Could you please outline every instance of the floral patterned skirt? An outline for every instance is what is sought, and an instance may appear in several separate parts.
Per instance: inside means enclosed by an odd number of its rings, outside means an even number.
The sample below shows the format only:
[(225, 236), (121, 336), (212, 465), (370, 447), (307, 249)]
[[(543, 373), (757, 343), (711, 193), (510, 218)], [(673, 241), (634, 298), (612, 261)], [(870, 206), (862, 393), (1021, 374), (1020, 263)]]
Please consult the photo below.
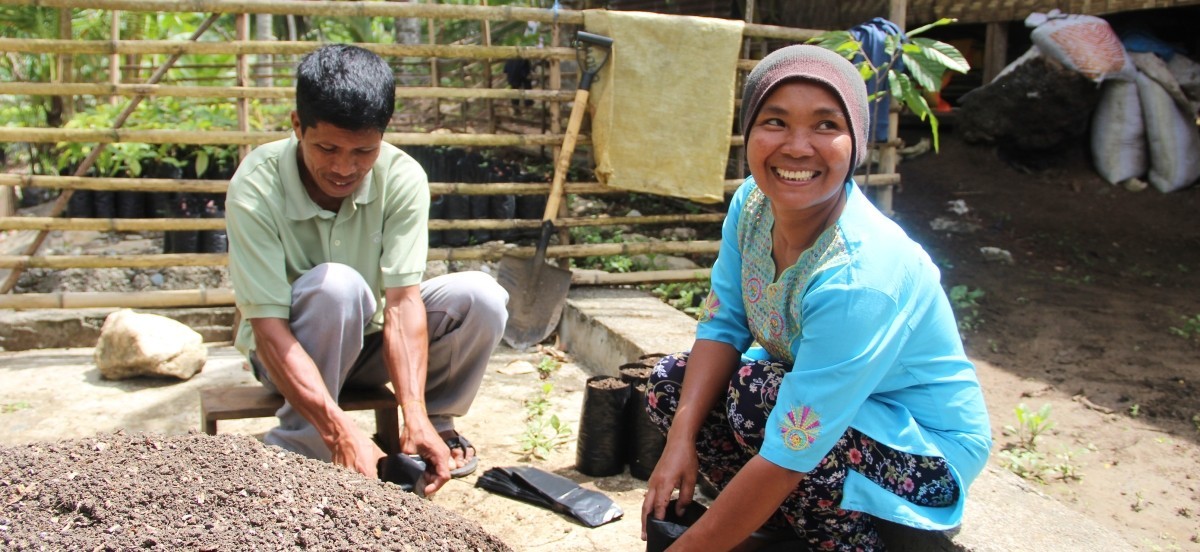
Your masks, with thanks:
[[(885, 548), (868, 514), (840, 509), (844, 482), (849, 470), (854, 470), (896, 495), (917, 505), (939, 507), (954, 505), (961, 493), (943, 458), (913, 455), (888, 448), (850, 427), (842, 436), (830, 452), (782, 503), (767, 525), (772, 528), (790, 527), (815, 550), (881, 550)], [(739, 366), (730, 382), (724, 405), (713, 409), (699, 432), (696, 445), (702, 476), (718, 490), (723, 489), (738, 471), (758, 452), (763, 442), (763, 429), (776, 400), (780, 383), (790, 367), (782, 363), (758, 361)], [(650, 418), (666, 433), (677, 408), (689, 353), (664, 356), (652, 372), (646, 398)]]

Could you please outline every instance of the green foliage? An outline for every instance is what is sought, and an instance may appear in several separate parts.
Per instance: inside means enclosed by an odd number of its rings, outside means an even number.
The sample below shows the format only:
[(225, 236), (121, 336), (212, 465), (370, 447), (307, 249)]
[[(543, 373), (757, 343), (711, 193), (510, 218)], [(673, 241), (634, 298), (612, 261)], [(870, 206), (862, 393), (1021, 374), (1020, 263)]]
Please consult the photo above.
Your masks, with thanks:
[[(634, 267), (633, 259), (625, 255), (614, 255), (612, 256), (591, 256), (571, 259), (571, 266), (578, 268), (585, 268), (602, 270), (606, 272), (626, 273), (631, 272)], [(584, 244), (613, 243), (621, 243), (625, 241), (620, 228), (572, 227), (569, 231), (573, 243)]]
[(1189, 340), (1200, 339), (1200, 314), (1191, 317), (1181, 316), (1181, 319), (1185, 322), (1179, 327), (1173, 326), (1169, 328), (1170, 333)]
[(986, 294), (981, 288), (972, 289), (965, 285), (957, 285), (950, 288), (947, 294), (958, 318), (958, 325), (960, 332), (967, 332), (976, 330), (983, 322), (978, 310), (979, 302)]
[(7, 414), (30, 408), (31, 408), (31, 404), (21, 401), (8, 403), (0, 403), (0, 414)]
[(1004, 428), (1007, 433), (1017, 436), (1017, 447), (1029, 450), (1036, 450), (1036, 440), (1038, 436), (1053, 427), (1054, 423), (1050, 418), (1051, 405), (1047, 403), (1036, 412), (1029, 409), (1024, 403), (1019, 403), (1014, 410), (1017, 420), (1017, 426), (1007, 425)]
[(1017, 420), (1017, 425), (1007, 425), (1003, 428), (1006, 434), (1015, 435), (1017, 439), (1015, 443), (999, 453), (1005, 468), (1025, 479), (1045, 483), (1052, 478), (1065, 481), (1080, 480), (1082, 476), (1075, 461), (1076, 456), (1086, 451), (1063, 450), (1051, 457), (1038, 449), (1037, 438), (1055, 425), (1050, 419), (1051, 405), (1046, 403), (1036, 412), (1030, 409), (1023, 402), (1014, 409)]
[(659, 284), (649, 288), (650, 292), (674, 308), (694, 317), (699, 316), (701, 309), (701, 304), (709, 292), (711, 286), (708, 281), (691, 281), (689, 282), (673, 282)]
[[(190, 146), (185, 148), (172, 144), (114, 143), (108, 145), (96, 160), (95, 168), (98, 176), (142, 176), (143, 164), (151, 159), (181, 167), (191, 167), (197, 178), (211, 178), (210, 168), (234, 166), (236, 159), (236, 148), (230, 146), (208, 145)], [(189, 131), (232, 130), (237, 128), (236, 106), (231, 103), (209, 103), (200, 99), (163, 97), (141, 103), (127, 120), (123, 129), (169, 129)], [(92, 129), (110, 129), (124, 105), (98, 104), (93, 110), (79, 113), (64, 126), (67, 128)], [(60, 143), (57, 158), (57, 170), (75, 166), (89, 154), (94, 145), (89, 143)], [(260, 118), (252, 118), (253, 126), (260, 128), (266, 123)]]
[(539, 363), (536, 368), (540, 378), (544, 380), (548, 378), (561, 367), (561, 363), (552, 357), (546, 355)]
[(551, 405), (549, 399), (553, 389), (553, 385), (549, 383), (544, 383), (540, 387), (536, 395), (526, 401), (526, 426), (522, 434), (519, 438), (519, 452), (523, 460), (539, 459), (544, 460), (554, 451), (570, 442), (572, 430), (559, 419), (557, 415), (551, 414), (547, 417)]
[[(928, 119), (932, 133), (935, 152), (939, 149), (938, 121), (921, 91), (937, 92), (941, 89), (943, 74), (949, 70), (966, 74), (970, 67), (964, 56), (951, 45), (935, 40), (917, 36), (932, 28), (952, 23), (954, 19), (944, 18), (935, 22), (907, 32), (904, 39), (890, 35), (886, 36), (885, 51), (890, 59), (879, 66), (874, 65), (864, 51), (861, 43), (848, 31), (830, 31), (814, 37), (809, 42), (838, 53), (855, 64), (864, 80), (876, 85), (877, 94), (872, 95), (871, 101), (881, 96), (894, 98), (923, 121)], [(896, 69), (898, 60), (903, 62), (903, 72)]]

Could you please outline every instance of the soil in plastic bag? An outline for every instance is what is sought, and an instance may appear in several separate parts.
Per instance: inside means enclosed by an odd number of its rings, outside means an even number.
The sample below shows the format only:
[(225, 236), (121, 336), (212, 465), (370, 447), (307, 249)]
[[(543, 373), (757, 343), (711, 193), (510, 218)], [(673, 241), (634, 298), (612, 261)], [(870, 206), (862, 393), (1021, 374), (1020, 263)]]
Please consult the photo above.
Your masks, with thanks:
[(648, 480), (665, 446), (665, 436), (662, 432), (651, 420), (647, 412), (645, 399), (647, 388), (647, 384), (640, 384), (633, 387), (633, 395), (627, 404), (626, 412), (627, 428), (630, 434), (629, 445), (627, 449), (630, 474), (634, 477), (641, 480)]
[(609, 376), (597, 376), (588, 379), (582, 408), (577, 445), (576, 470), (586, 475), (601, 477), (623, 473), (626, 459), (626, 406), (630, 400), (631, 386), (617, 378)]

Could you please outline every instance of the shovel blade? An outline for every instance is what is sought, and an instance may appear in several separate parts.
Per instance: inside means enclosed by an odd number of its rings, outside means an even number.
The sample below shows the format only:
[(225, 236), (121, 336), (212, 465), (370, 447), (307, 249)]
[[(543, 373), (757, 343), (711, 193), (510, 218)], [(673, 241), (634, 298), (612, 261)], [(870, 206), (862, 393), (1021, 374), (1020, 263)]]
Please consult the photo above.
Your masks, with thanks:
[(537, 259), (507, 255), (500, 259), (497, 280), (509, 294), (509, 300), (507, 305), (508, 319), (503, 339), (509, 346), (517, 350), (523, 350), (546, 339), (554, 330), (561, 316), (571, 282), (571, 272)]

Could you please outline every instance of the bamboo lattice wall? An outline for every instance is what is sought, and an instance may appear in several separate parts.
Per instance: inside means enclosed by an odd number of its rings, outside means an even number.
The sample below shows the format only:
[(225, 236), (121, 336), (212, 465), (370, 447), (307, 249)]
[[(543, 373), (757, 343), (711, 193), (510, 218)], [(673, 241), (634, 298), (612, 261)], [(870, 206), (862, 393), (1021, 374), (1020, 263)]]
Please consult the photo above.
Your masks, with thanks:
[[(243, 27), (248, 14), (403, 17), (428, 19), (431, 25), (444, 20), (539, 22), (553, 26), (553, 42), (544, 48), (466, 44), (358, 44), (387, 58), (421, 59), (434, 64), (434, 77), (448, 60), (457, 63), (457, 71), (472, 63), (477, 68), (514, 58), (544, 60), (550, 69), (547, 90), (516, 90), (493, 88), (490, 79), (476, 87), (419, 86), (398, 86), (397, 98), (446, 102), (531, 100), (545, 105), (542, 129), (505, 132), (500, 124), (490, 124), (487, 133), (467, 130), (436, 134), (399, 129), (384, 136), (392, 144), (486, 148), (552, 148), (562, 144), (563, 104), (573, 98), (572, 90), (563, 90), (563, 61), (574, 61), (575, 51), (563, 45), (569, 32), (582, 24), (582, 11), (383, 2), (275, 0), (0, 0), (0, 4), (68, 9), (195, 12), (236, 15), (240, 20), (237, 40), (203, 42), (182, 40), (90, 40), (0, 39), (0, 49), (11, 55), (57, 56), (68, 60), (81, 55), (113, 56), (158, 55), (171, 57), (151, 75), (131, 84), (114, 77), (109, 83), (39, 82), (0, 82), (0, 94), (72, 96), (78, 95), (109, 96), (126, 104), (128, 111), (140, 101), (164, 97), (194, 97), (237, 101), (239, 130), (193, 131), (122, 129), (123, 116), (109, 129), (29, 128), (0, 127), (0, 142), (97, 144), (93, 151), (114, 143), (238, 145), (244, 154), (250, 147), (287, 136), (287, 132), (250, 130), (245, 118), (249, 99), (289, 102), (295, 91), (287, 87), (257, 86), (248, 78), (247, 55), (270, 54), (295, 57), (319, 47), (317, 42), (248, 40)], [(93, 306), (155, 306), (169, 306), (233, 304), (229, 290), (124, 294), (115, 293), (49, 294), (10, 294), (19, 272), (27, 268), (161, 268), (177, 266), (222, 266), (228, 262), (225, 254), (41, 255), (38, 251), (48, 231), (80, 231), (131, 232), (224, 229), (224, 219), (85, 219), (61, 217), (74, 190), (159, 191), (225, 193), (227, 180), (88, 177), (81, 171), (73, 175), (0, 175), (0, 186), (56, 188), (63, 190), (48, 217), (0, 217), (0, 229), (39, 233), (25, 254), (0, 256), (0, 273), (10, 270), (0, 296), (0, 308), (43, 308)], [(716, 254), (718, 241), (556, 245), (546, 251), (551, 258), (648, 254)], [(168, 66), (194, 53), (236, 55), (238, 76), (234, 82), (209, 85), (160, 84)], [(676, 224), (720, 224), (724, 213), (680, 214), (645, 217), (583, 218), (559, 217), (556, 227)], [(496, 194), (545, 195), (550, 188), (546, 183), (499, 183), (485, 185), (432, 181), (432, 194), (492, 195)], [(576, 284), (623, 284), (708, 279), (708, 270), (577, 276)], [(474, 246), (430, 248), (429, 260), (496, 260), (509, 251), (532, 254), (532, 247), (518, 247), (497, 242)], [(473, 220), (430, 220), (430, 230), (537, 228), (539, 220), (477, 219)], [(750, 24), (743, 30), (750, 52), (749, 41), (804, 41), (820, 31)], [(578, 195), (626, 193), (591, 182), (567, 182), (564, 192)], [(898, 174), (872, 174), (870, 185), (887, 187), (899, 182)], [(749, 71), (756, 62), (749, 58), (739, 61), (739, 71)], [(741, 136), (730, 136), (731, 148), (740, 149)], [(726, 190), (731, 193), (741, 180), (727, 180)], [(446, 111), (435, 106), (438, 118)], [(589, 144), (586, 135), (578, 143)]]

